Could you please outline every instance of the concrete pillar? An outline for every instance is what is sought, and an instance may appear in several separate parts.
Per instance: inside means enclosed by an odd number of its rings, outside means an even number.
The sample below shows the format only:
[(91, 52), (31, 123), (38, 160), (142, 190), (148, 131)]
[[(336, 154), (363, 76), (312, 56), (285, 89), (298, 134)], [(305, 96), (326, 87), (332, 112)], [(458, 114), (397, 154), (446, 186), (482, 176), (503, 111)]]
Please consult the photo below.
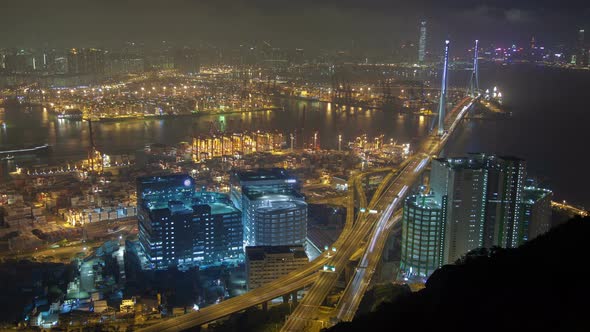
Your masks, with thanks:
[(289, 294), (286, 294), (282, 296), (283, 298), (283, 303), (288, 303), (289, 301)]
[(268, 310), (268, 301), (267, 303), (266, 301), (262, 303), (262, 308), (264, 312), (267, 312)]
[(357, 262), (355, 262), (347, 261), (346, 266), (345, 264), (344, 276), (346, 284), (348, 284), (354, 274), (354, 269), (356, 265)]
[(298, 303), (297, 292), (298, 291), (293, 291), (295, 292), (291, 293), (292, 302), (293, 304), (297, 304)]

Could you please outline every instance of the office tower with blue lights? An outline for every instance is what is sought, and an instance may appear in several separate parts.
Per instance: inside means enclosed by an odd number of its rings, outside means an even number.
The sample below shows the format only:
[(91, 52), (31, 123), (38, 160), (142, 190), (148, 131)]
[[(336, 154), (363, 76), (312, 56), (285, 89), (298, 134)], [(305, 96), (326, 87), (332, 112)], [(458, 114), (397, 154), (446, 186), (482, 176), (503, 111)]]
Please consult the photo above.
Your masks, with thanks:
[(242, 210), (242, 221), (244, 228), (244, 246), (268, 246), (291, 245), (305, 245), (307, 233), (307, 204), (299, 191), (299, 185), (297, 179), (281, 168), (261, 169), (254, 171), (247, 171), (235, 173), (232, 177), (231, 194), (234, 204)]
[(139, 230), (139, 244), (144, 258), (143, 267), (150, 269), (166, 269), (174, 265), (182, 269), (214, 263), (229, 259), (243, 259), (243, 237), (240, 211), (234, 207), (227, 195), (211, 192), (195, 192), (194, 179), (185, 174), (175, 174), (172, 175), (141, 177), (137, 179), (138, 224)]
[(422, 20), (420, 23), (420, 27), (418, 54), (418, 61), (419, 63), (423, 63), (425, 59), (426, 49), (427, 26), (427, 24), (426, 20)]
[(471, 250), (481, 247), (517, 247), (519, 243), (519, 235), (522, 231), (522, 208), (524, 181), (526, 174), (526, 165), (523, 160), (512, 157), (500, 157), (481, 154), (474, 154), (467, 157), (455, 158), (445, 158), (433, 160), (430, 181), (430, 187), (435, 198), (446, 211), (445, 241), (444, 245), (445, 249), (444, 263), (452, 263)]
[(403, 212), (400, 268), (399, 273), (399, 277), (404, 280), (424, 280), (430, 276), (434, 271), (442, 265), (444, 254), (444, 241), (446, 212), (441, 204), (431, 195), (420, 194), (409, 197), (405, 200)]

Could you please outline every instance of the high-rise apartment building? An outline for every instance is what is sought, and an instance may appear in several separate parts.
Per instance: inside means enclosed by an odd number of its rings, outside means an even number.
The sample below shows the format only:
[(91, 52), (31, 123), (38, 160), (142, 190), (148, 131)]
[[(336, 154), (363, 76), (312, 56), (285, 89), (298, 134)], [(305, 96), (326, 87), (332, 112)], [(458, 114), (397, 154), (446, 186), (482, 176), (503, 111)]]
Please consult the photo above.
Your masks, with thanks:
[(446, 211), (446, 220), (444, 248), (444, 263), (452, 263), (469, 251), (482, 246), (484, 237), (485, 197), (487, 181), (487, 172), (483, 169), (479, 160), (471, 158), (456, 158), (454, 159), (437, 159), (432, 161), (431, 186), (433, 194)]
[(183, 174), (143, 177), (137, 178), (137, 192), (139, 235), (139, 243), (145, 258), (144, 267), (158, 269), (166, 269), (171, 266), (185, 268), (218, 262), (226, 259), (239, 258), (243, 253), (243, 231), (240, 211), (234, 207), (227, 196), (219, 193), (205, 192), (194, 192), (194, 181), (190, 176)]
[(496, 246), (507, 247), (516, 247), (519, 243), (519, 235), (522, 230), (522, 207), (524, 182), (526, 175), (526, 165), (524, 161), (518, 158), (489, 156), (482, 154), (475, 154), (468, 157), (459, 158), (433, 159), (431, 177), (431, 187), (433, 195), (446, 211), (445, 246), (444, 263), (452, 263), (469, 251), (476, 248)]
[[(518, 247), (519, 243), (519, 236), (522, 226), (521, 212), (523, 199), (523, 190), (526, 178), (526, 164), (524, 160), (518, 158), (505, 156), (497, 158), (495, 167), (499, 167), (499, 183), (488, 183), (488, 186), (497, 186), (501, 198), (495, 224), (495, 236), (494, 245), (506, 248), (511, 248)], [(494, 157), (489, 158), (493, 161)]]

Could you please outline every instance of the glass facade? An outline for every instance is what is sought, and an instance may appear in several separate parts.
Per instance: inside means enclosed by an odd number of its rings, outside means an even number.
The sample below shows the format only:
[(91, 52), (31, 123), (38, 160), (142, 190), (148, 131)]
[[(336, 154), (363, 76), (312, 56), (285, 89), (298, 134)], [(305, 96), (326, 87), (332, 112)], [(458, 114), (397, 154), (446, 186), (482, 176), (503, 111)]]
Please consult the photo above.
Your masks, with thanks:
[(440, 204), (432, 196), (424, 195), (415, 195), (407, 198), (405, 202), (403, 214), (400, 272), (400, 277), (408, 280), (413, 279), (426, 279), (438, 268), (442, 265), (444, 250), (443, 246), (444, 240), (444, 231), (445, 223), (443, 210)]

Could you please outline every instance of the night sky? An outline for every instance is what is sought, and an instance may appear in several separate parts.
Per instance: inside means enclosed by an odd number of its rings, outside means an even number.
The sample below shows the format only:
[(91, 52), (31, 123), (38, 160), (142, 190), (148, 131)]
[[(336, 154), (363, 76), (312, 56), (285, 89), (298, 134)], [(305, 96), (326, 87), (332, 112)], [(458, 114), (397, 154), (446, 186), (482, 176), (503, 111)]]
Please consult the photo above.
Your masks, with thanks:
[(113, 46), (124, 41), (141, 41), (154, 44), (163, 40), (185, 43), (211, 42), (233, 44), (267, 39), (277, 46), (313, 48), (347, 48), (353, 42), (368, 48), (387, 47), (417, 38), (417, 21), (424, 16), (429, 22), (429, 41), (439, 41), (449, 36), (459, 46), (467, 45), (473, 38), (506, 45), (528, 41), (533, 34), (539, 42), (550, 44), (561, 42), (570, 44), (574, 42), (578, 27), (590, 26), (590, 1), (526, 0), (477, 1), (473, 0), (422, 0), (402, 1), (388, 0), (205, 0), (50, 0), (0, 0), (0, 46)]

